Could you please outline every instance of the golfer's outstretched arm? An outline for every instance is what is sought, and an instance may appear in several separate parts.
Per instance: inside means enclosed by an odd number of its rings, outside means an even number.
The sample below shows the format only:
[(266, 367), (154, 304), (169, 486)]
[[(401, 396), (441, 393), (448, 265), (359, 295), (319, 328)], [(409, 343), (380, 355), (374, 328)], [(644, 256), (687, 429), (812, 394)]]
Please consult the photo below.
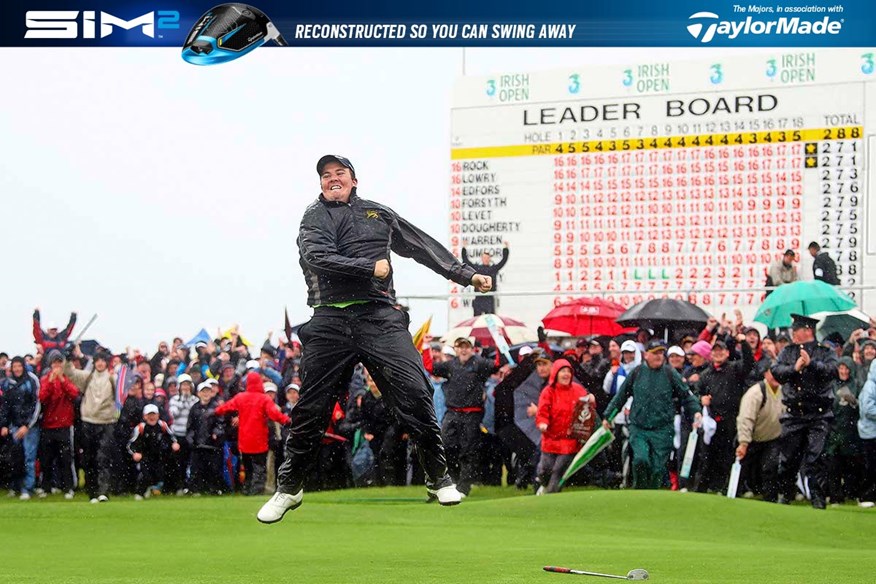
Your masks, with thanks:
[(401, 256), (411, 258), (442, 276), (463, 286), (467, 286), (471, 284), (476, 272), (472, 267), (462, 264), (442, 245), (436, 240), (418, 228), (396, 214), (393, 229), (391, 250)]

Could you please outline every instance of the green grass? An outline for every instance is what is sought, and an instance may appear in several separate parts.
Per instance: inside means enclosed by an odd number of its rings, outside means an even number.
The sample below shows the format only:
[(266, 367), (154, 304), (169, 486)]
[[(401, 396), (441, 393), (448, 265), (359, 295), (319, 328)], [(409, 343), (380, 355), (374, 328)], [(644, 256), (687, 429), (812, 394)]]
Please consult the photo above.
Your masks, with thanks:
[(5, 582), (176, 583), (421, 583), (451, 584), (457, 582), (559, 584), (583, 577), (544, 573), (540, 567), (550, 564), (623, 575), (632, 568), (647, 568), (653, 582), (670, 583), (857, 583), (870, 581), (876, 571), (876, 513), (849, 505), (818, 512), (804, 505), (781, 506), (709, 495), (654, 492), (580, 490), (544, 497), (518, 496), (514, 489), (480, 488), (457, 508), (423, 504), (423, 487), (339, 491), (306, 495), (304, 505), (273, 527), (256, 523), (255, 514), (264, 498), (154, 498), (140, 502), (118, 497), (106, 504), (90, 505), (80, 493), (73, 502), (54, 497), (26, 502), (0, 500), (0, 579)]

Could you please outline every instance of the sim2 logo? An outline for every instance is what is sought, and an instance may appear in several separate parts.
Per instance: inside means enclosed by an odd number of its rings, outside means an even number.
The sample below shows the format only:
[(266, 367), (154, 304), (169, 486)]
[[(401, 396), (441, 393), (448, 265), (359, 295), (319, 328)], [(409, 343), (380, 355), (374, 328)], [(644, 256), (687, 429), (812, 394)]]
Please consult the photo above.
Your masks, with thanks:
[(730, 21), (721, 19), (716, 13), (704, 11), (692, 14), (688, 20), (687, 30), (693, 38), (704, 44), (712, 42), (716, 36), (722, 36), (729, 40), (737, 39), (742, 36), (755, 35), (835, 35), (840, 34), (843, 24), (843, 19), (836, 20), (828, 16), (813, 21), (803, 20), (798, 17), (780, 17), (769, 20), (755, 20), (752, 16), (748, 16), (743, 20)]
[(80, 11), (74, 10), (30, 10), (25, 13), (26, 30), (24, 39), (102, 39), (112, 34), (117, 29), (131, 30), (139, 27), (140, 32), (146, 37), (155, 38), (157, 30), (180, 29), (180, 13), (175, 10), (162, 10), (149, 12), (131, 19), (125, 19), (103, 11), (91, 10)]

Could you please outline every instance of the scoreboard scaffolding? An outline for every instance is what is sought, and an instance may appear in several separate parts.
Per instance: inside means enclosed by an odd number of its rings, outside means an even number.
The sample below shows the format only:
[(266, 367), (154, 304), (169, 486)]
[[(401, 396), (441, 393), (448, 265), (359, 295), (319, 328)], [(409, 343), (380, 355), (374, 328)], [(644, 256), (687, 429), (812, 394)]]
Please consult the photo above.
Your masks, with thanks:
[[(876, 270), (876, 243), (870, 233), (875, 214), (867, 196), (875, 131), (866, 121), (876, 119), (876, 49), (818, 51), (776, 51), (768, 54), (697, 62), (646, 62), (630, 66), (583, 67), (573, 70), (460, 78), (455, 88), (451, 121), (450, 245), (457, 257), (464, 247), (472, 259), (486, 249), (498, 260), (507, 241), (510, 259), (500, 274), (497, 312), (522, 319), (534, 328), (554, 305), (582, 295), (599, 295), (628, 306), (645, 299), (666, 296), (691, 300), (716, 315), (740, 307), (749, 319), (762, 301), (768, 266), (790, 248), (798, 254), (801, 278), (812, 278), (808, 243), (815, 240), (836, 262), (842, 287), (867, 309), (876, 312), (876, 295), (871, 286)], [(453, 284), (449, 304), (450, 324), (472, 315), (471, 300), (455, 296), (465, 290)]]

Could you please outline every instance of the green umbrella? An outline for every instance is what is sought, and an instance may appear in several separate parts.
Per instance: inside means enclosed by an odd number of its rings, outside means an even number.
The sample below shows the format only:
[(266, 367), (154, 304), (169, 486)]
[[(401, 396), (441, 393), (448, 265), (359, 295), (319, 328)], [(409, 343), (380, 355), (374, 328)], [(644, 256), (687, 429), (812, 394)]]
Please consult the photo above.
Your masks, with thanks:
[(762, 323), (771, 328), (787, 327), (792, 324), (791, 314), (797, 314), (809, 316), (815, 313), (828, 311), (833, 312), (850, 310), (856, 307), (855, 302), (838, 288), (818, 280), (808, 280), (795, 282), (783, 285), (774, 290), (767, 298), (757, 311), (754, 320)]
[(614, 435), (609, 431), (600, 425), (593, 433), (586, 443), (582, 447), (573, 459), (566, 470), (560, 481), (561, 488), (569, 478), (589, 462), (614, 440)]

